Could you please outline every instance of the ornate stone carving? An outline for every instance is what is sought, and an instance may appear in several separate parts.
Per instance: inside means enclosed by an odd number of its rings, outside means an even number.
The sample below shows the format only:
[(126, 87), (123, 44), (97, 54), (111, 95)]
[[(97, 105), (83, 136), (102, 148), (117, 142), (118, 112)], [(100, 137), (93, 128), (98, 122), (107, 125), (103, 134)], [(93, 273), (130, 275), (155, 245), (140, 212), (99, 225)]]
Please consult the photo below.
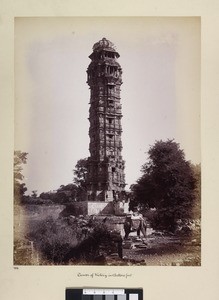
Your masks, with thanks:
[(87, 70), (87, 82), (90, 87), (90, 108), (89, 112), (90, 130), (89, 129), (90, 143), (89, 148), (90, 152), (87, 182), (87, 186), (88, 194), (101, 194), (96, 201), (113, 201), (108, 195), (117, 195), (124, 191), (125, 186), (124, 163), (121, 154), (122, 145), (121, 138), (121, 120), (120, 87), (122, 83), (122, 70), (120, 64), (116, 61), (119, 56), (113, 43), (105, 38), (94, 44), (92, 53), (90, 56), (91, 62)]

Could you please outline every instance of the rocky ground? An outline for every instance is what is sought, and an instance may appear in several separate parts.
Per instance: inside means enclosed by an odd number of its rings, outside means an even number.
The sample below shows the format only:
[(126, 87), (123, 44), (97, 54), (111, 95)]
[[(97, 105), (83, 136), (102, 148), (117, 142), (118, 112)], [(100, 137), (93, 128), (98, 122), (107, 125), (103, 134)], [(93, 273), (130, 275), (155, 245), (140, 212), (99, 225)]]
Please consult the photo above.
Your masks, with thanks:
[(137, 238), (136, 233), (132, 233), (129, 239), (123, 242), (123, 260), (119, 259), (116, 254), (112, 254), (108, 259), (108, 265), (136, 265), (159, 266), (201, 266), (201, 250), (200, 239), (198, 236), (189, 239), (184, 237), (178, 237), (174, 235), (167, 234), (160, 232), (154, 232), (147, 236), (146, 242), (141, 239)]

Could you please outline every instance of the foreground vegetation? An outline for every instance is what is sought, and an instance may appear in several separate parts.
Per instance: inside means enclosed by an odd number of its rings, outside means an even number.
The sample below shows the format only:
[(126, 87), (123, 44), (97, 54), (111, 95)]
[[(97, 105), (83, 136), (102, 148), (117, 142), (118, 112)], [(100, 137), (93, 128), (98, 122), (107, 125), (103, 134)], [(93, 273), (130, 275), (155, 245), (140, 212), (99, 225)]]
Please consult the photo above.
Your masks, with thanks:
[[(122, 259), (122, 238), (120, 233), (112, 232), (103, 221), (99, 222), (90, 217), (66, 216), (59, 214), (54, 217), (53, 213), (45, 217), (43, 212), (35, 215), (36, 206), (41, 207), (46, 211), (45, 207), (53, 207), (63, 205), (62, 210), (68, 204), (75, 201), (81, 201), (85, 199), (86, 188), (85, 179), (87, 171), (87, 159), (79, 160), (74, 170), (74, 182), (67, 185), (61, 185), (56, 191), (41, 193), (39, 197), (36, 190), (30, 195), (26, 196), (27, 187), (23, 182), (22, 167), (27, 161), (27, 154), (20, 151), (15, 151), (14, 170), (14, 190), (15, 204), (26, 218), (24, 228), (15, 225), (15, 233), (20, 227), (20, 234), (15, 234), (14, 253), (14, 264), (113, 264), (116, 260), (109, 262), (106, 257), (114, 252), (118, 255), (120, 261), (116, 261), (116, 264), (128, 264), (130, 259), (135, 264), (132, 255), (143, 258), (143, 264), (146, 264), (145, 259), (149, 259), (149, 255), (153, 256), (172, 253), (174, 248), (180, 254), (183, 250), (188, 251), (188, 245), (193, 241), (197, 250), (190, 265), (200, 265), (200, 233), (201, 211), (201, 170), (200, 165), (194, 165), (185, 159), (185, 155), (179, 144), (172, 140), (165, 141), (158, 141), (149, 149), (147, 162), (142, 167), (142, 175), (131, 188), (130, 210), (137, 205), (150, 225), (161, 236), (152, 236), (151, 243), (147, 244), (147, 249), (143, 249), (141, 255), (139, 250), (125, 250), (124, 253), (129, 256), (128, 260)], [(152, 260), (152, 264), (157, 265), (156, 261)], [(15, 209), (15, 220), (18, 215)]]
[[(112, 217), (103, 217), (99, 218), (89, 217), (62, 216), (62, 211), (65, 206), (51, 205), (29, 205), (25, 207), (22, 205), (22, 212), (20, 216), (20, 224), (15, 229), (14, 260), (14, 265), (63, 265), (67, 264), (106, 265), (181, 265), (200, 265), (200, 224), (189, 223), (185, 226), (179, 224), (178, 230), (175, 234), (171, 234), (167, 231), (159, 231), (148, 228), (147, 235), (147, 244), (144, 248), (135, 244), (136, 233), (131, 233), (129, 242), (123, 241), (122, 237), (120, 233), (110, 228), (109, 223)], [(19, 210), (16, 205), (15, 222), (18, 217)], [(153, 210), (151, 213), (150, 220), (153, 218)], [(147, 217), (149, 221), (149, 213)], [(127, 247), (127, 243), (131, 244)]]
[(113, 252), (120, 254), (118, 250), (118, 244), (122, 241), (119, 233), (110, 231), (102, 221), (95, 220), (91, 217), (75, 217), (74, 216), (57, 218), (49, 217), (39, 220), (33, 218), (28, 220), (26, 220), (25, 233), (22, 235), (15, 234), (15, 246), (14, 264), (18, 265), (39, 264), (67, 264), (71, 263), (76, 264), (105, 264), (105, 259), (107, 255)]

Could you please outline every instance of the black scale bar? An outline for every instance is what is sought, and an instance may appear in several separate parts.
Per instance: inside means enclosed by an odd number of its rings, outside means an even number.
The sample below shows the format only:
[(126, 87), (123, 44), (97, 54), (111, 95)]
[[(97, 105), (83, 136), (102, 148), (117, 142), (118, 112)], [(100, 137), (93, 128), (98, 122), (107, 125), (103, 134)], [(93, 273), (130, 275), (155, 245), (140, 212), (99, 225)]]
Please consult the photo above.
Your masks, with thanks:
[(65, 300), (143, 300), (143, 289), (108, 289), (79, 289), (70, 288), (66, 289), (66, 296)]

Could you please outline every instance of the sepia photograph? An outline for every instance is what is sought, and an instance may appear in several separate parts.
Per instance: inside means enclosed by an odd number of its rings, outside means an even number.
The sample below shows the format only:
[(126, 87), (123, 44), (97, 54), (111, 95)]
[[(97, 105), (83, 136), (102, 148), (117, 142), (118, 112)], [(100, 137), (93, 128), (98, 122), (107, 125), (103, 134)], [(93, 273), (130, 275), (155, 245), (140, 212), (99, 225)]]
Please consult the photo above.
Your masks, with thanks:
[(106, 266), (201, 266), (201, 142), (200, 137), (201, 73), (201, 21), (199, 17), (16, 17), (14, 24), (14, 82), (15, 86), (14, 151), (14, 195), (13, 266), (95, 265)]

